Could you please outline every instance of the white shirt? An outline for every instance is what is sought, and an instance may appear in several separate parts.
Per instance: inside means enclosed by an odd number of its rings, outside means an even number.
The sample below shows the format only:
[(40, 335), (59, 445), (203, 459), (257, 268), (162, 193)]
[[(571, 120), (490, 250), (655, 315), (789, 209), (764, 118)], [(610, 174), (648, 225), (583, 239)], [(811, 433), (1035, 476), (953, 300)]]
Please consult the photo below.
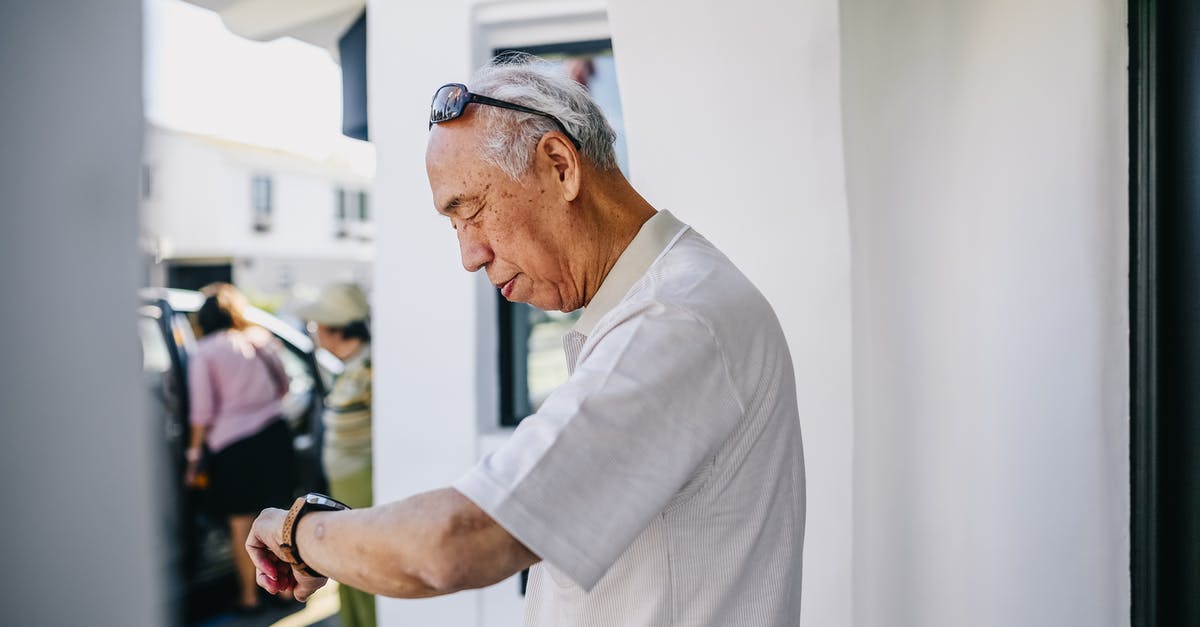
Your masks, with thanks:
[(523, 420), (510, 439), (454, 485), (543, 560), (532, 568), (525, 608), (526, 626), (798, 625), (799, 621), (802, 545), (805, 514), (803, 461), (793, 368), (784, 335), (771, 306), (743, 274), (709, 242), (667, 213), (661, 211), (642, 226), (564, 341), (571, 376), (534, 414)]

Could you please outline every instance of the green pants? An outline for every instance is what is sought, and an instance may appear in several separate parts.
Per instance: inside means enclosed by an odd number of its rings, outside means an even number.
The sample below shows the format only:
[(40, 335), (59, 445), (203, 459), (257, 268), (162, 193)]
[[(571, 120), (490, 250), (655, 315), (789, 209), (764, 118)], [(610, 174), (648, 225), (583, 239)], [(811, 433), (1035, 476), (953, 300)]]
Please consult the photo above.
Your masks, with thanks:
[[(374, 595), (340, 584), (338, 589), (340, 602), (340, 622), (342, 627), (376, 627), (376, 608)], [(354, 508), (370, 507), (372, 503), (372, 467), (368, 466), (364, 469), (342, 478), (330, 479), (330, 496)]]

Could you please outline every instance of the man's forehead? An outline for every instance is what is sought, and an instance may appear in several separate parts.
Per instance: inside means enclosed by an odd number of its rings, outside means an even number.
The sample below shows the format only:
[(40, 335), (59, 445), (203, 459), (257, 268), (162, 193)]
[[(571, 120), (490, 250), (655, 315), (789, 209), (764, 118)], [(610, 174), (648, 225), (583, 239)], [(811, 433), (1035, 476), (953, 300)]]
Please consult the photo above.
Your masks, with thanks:
[(466, 134), (457, 132), (448, 125), (436, 125), (430, 130), (427, 143), (426, 156), (427, 163), (431, 166), (453, 159), (463, 153), (465, 146)]
[(466, 178), (490, 177), (496, 166), (482, 158), (483, 150), (479, 136), (469, 128), (453, 128), (448, 124), (443, 128), (436, 127), (432, 130), (427, 144), (426, 157), (426, 168), (431, 184), (464, 183)]
[(427, 159), (435, 153), (448, 155), (458, 151), (467, 151), (476, 152), (481, 138), (483, 124), (480, 116), (476, 114), (473, 108), (468, 107), (462, 116), (449, 121), (436, 124), (430, 129), (427, 147)]
[(481, 159), (477, 136), (468, 129), (452, 128), (450, 124), (436, 126), (432, 130), (427, 144), (426, 163), (435, 209), (442, 214), (451, 214), (459, 207), (477, 201), (480, 195), (488, 188), (492, 166)]

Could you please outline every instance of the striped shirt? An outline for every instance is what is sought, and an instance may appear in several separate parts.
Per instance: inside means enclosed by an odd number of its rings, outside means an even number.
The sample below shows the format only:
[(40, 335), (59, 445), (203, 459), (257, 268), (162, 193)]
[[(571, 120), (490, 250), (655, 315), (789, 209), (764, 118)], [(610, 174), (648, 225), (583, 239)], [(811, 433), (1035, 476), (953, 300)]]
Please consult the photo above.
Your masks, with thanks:
[(372, 373), (370, 344), (365, 344), (346, 360), (343, 372), (338, 376), (325, 400), (323, 462), (327, 477), (331, 479), (341, 479), (372, 465)]
[(664, 626), (797, 625), (799, 620), (802, 546), (805, 513), (803, 461), (793, 367), (781, 325), (764, 297), (714, 246), (669, 214), (661, 211), (642, 227), (564, 341), (571, 376), (506, 442), (454, 485), (543, 560), (531, 570), (524, 623), (547, 626)]

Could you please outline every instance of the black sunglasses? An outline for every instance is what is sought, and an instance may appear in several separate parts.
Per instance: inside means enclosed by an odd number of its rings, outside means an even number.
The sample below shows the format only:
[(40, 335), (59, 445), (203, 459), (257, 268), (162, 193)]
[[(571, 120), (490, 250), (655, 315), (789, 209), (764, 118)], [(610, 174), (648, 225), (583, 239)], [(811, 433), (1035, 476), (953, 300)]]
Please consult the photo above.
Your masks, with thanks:
[(435, 92), (432, 102), (429, 123), (429, 128), (436, 124), (452, 120), (463, 115), (467, 105), (473, 103), (488, 105), (531, 114), (543, 116), (553, 121), (558, 128), (578, 149), (581, 145), (557, 118), (547, 113), (517, 104), (484, 96), (470, 92), (464, 84), (450, 83), (441, 87)]

